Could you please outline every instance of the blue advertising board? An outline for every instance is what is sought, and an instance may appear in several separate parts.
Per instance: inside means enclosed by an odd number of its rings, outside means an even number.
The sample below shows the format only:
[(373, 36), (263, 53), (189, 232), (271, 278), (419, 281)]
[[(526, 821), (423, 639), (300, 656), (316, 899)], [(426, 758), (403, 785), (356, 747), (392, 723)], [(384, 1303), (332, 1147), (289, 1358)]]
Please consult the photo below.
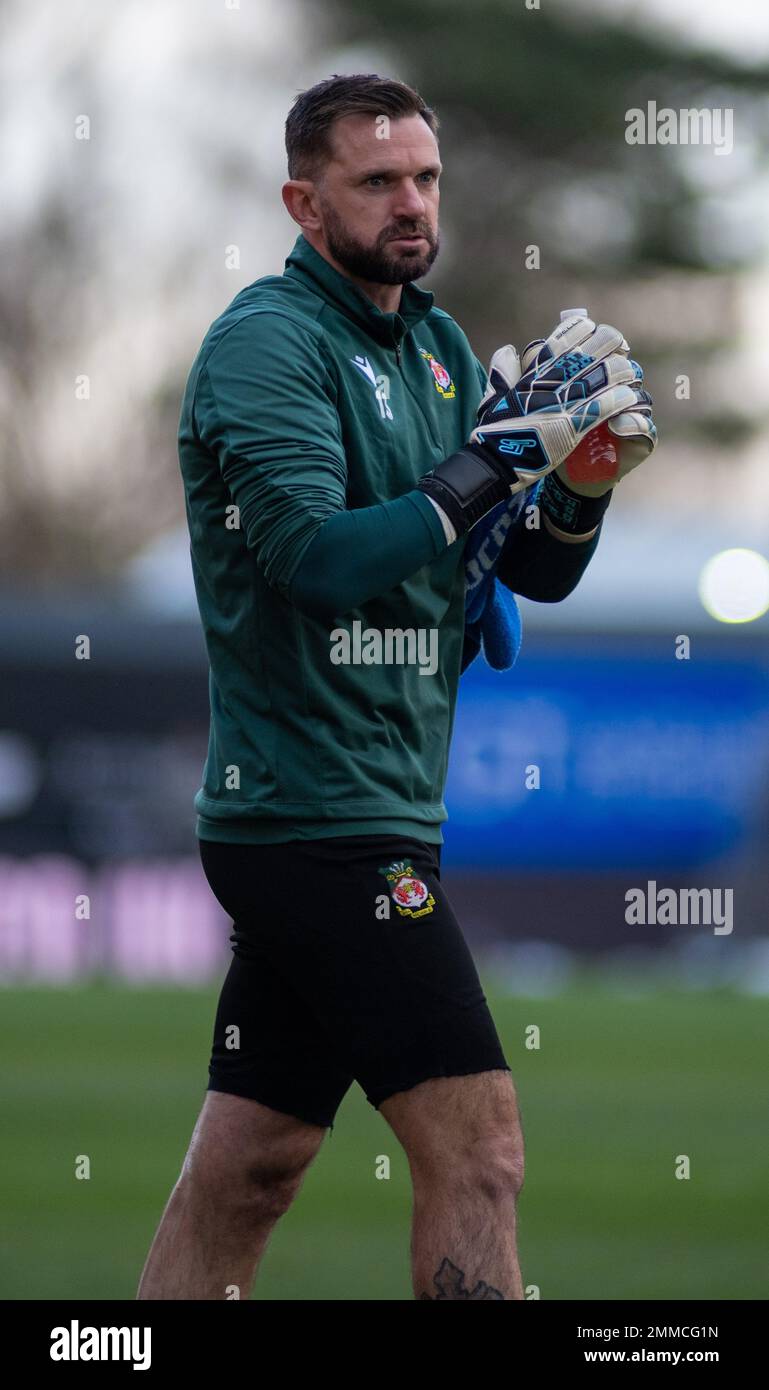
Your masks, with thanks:
[(721, 647), (677, 661), (672, 639), (564, 639), (555, 635), (528, 640), (516, 668), (503, 674), (492, 671), (479, 656), (462, 677), (446, 794), (449, 822), (444, 828), (446, 865), (495, 868), (596, 870), (654, 864), (662, 869), (706, 862), (732, 851), (754, 831), (769, 798), (769, 672), (764, 655), (725, 657)]

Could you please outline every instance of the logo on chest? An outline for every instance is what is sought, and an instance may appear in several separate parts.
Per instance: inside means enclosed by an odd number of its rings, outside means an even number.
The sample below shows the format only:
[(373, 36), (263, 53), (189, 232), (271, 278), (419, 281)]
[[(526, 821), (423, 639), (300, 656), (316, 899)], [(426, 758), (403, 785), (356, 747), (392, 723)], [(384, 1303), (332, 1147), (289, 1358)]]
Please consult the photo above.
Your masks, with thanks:
[(432, 374), (435, 387), (440, 396), (446, 399), (453, 399), (456, 394), (456, 387), (448, 371), (429, 350), (419, 348), (418, 350), (430, 369)]
[(371, 385), (374, 391), (374, 396), (378, 406), (381, 419), (394, 420), (390, 402), (389, 378), (385, 374), (376, 375), (367, 357), (356, 355), (351, 361)]

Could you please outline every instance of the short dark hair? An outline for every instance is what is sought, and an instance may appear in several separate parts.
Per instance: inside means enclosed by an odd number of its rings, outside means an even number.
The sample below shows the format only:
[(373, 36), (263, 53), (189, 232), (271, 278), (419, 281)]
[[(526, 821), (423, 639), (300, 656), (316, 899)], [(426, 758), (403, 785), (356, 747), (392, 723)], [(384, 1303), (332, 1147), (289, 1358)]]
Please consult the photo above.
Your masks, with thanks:
[(439, 123), (436, 112), (428, 107), (418, 92), (402, 82), (372, 74), (333, 75), (298, 95), (284, 124), (289, 179), (316, 178), (320, 169), (331, 157), (330, 131), (334, 122), (344, 116), (364, 113), (399, 118), (420, 115), (433, 133), (437, 133)]

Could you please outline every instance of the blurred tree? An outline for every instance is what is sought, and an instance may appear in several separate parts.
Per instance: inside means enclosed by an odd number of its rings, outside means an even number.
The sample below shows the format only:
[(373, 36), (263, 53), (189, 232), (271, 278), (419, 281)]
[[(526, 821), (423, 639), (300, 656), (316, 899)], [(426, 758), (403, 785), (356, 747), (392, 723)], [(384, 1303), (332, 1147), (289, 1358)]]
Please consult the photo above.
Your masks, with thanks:
[[(547, 281), (580, 275), (613, 280), (630, 269), (636, 277), (663, 269), (740, 269), (766, 250), (766, 225), (754, 217), (730, 229), (721, 218), (713, 236), (707, 236), (714, 192), (727, 203), (751, 191), (751, 174), (759, 178), (769, 141), (769, 68), (745, 68), (729, 58), (678, 46), (650, 25), (630, 30), (576, 4), (543, 3), (538, 11), (504, 0), (425, 0), (416, 7), (407, 0), (334, 0), (339, 31), (351, 48), (363, 41), (387, 53), (397, 74), (417, 87), (439, 114), (446, 169), (443, 178), (448, 256), (435, 267), (445, 305), (472, 328), (478, 325), (478, 306), (494, 305), (507, 313), (525, 290), (524, 248), (539, 246), (543, 273), (536, 294), (547, 293)], [(626, 111), (652, 100), (675, 109), (716, 105), (733, 107), (741, 158), (723, 158), (710, 149), (625, 143)], [(440, 279), (453, 262), (462, 266), (462, 276)]]
[(254, 0), (241, 9), (197, 3), (174, 0), (155, 6), (136, 0), (109, 7), (94, 0), (3, 0), (0, 12), (0, 140), (4, 169), (4, 202), (0, 236), (0, 569), (7, 587), (113, 575), (150, 540), (185, 522), (175, 436), (184, 381), (206, 328), (243, 285), (280, 267), (291, 230), (279, 194), (285, 162), (282, 140), (286, 109), (302, 80), (315, 30), (306, 10), (294, 3)]
[[(0, 144), (6, 169), (0, 243), (0, 570), (9, 582), (113, 574), (149, 540), (185, 521), (174, 439), (184, 378), (206, 327), (244, 283), (279, 269), (295, 233), (280, 204), (283, 120), (295, 92), (335, 70), (390, 72), (414, 83), (439, 111), (444, 159), (443, 252), (428, 283), (467, 331), (481, 358), (504, 340), (521, 342), (549, 328), (564, 305), (585, 303), (598, 316), (619, 322), (648, 364), (672, 351), (670, 381), (685, 344), (687, 370), (740, 333), (733, 292), (739, 273), (762, 255), (766, 223), (751, 201), (763, 184), (767, 136), (767, 71), (676, 45), (650, 27), (632, 31), (588, 13), (582, 0), (529, 11), (521, 0), (421, 0), (332, 0), (325, 6), (254, 0), (246, 8), (198, 5), (191, 25), (188, 0), (126, 0), (118, 7), (80, 4), (79, 0), (5, 0), (0, 11)], [(625, 112), (650, 100), (675, 107), (734, 106), (737, 153), (727, 160), (701, 149), (626, 144)], [(706, 402), (714, 398), (701, 377), (698, 402), (670, 409), (665, 429), (710, 430)], [(73, 138), (81, 112), (93, 122), (89, 141)], [(538, 246), (542, 272), (526, 270), (525, 250)], [(90, 399), (76, 399), (75, 380), (90, 377)], [(240, 262), (228, 269), (224, 249), (237, 245)], [(728, 424), (728, 440), (746, 423), (738, 414)]]

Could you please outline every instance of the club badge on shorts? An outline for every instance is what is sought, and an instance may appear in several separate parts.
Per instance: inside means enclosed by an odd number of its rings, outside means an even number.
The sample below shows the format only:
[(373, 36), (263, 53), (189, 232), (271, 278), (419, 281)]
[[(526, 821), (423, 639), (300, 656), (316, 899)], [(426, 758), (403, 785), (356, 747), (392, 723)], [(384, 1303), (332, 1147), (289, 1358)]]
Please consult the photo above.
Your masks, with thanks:
[(431, 352), (419, 347), (419, 352), (428, 364), (432, 372), (436, 389), (444, 399), (453, 399), (456, 393), (455, 385), (448, 371)]
[(416, 876), (413, 867), (404, 861), (399, 861), (377, 871), (386, 878), (390, 886), (390, 893), (399, 915), (417, 918), (432, 912), (436, 901), (424, 882)]

